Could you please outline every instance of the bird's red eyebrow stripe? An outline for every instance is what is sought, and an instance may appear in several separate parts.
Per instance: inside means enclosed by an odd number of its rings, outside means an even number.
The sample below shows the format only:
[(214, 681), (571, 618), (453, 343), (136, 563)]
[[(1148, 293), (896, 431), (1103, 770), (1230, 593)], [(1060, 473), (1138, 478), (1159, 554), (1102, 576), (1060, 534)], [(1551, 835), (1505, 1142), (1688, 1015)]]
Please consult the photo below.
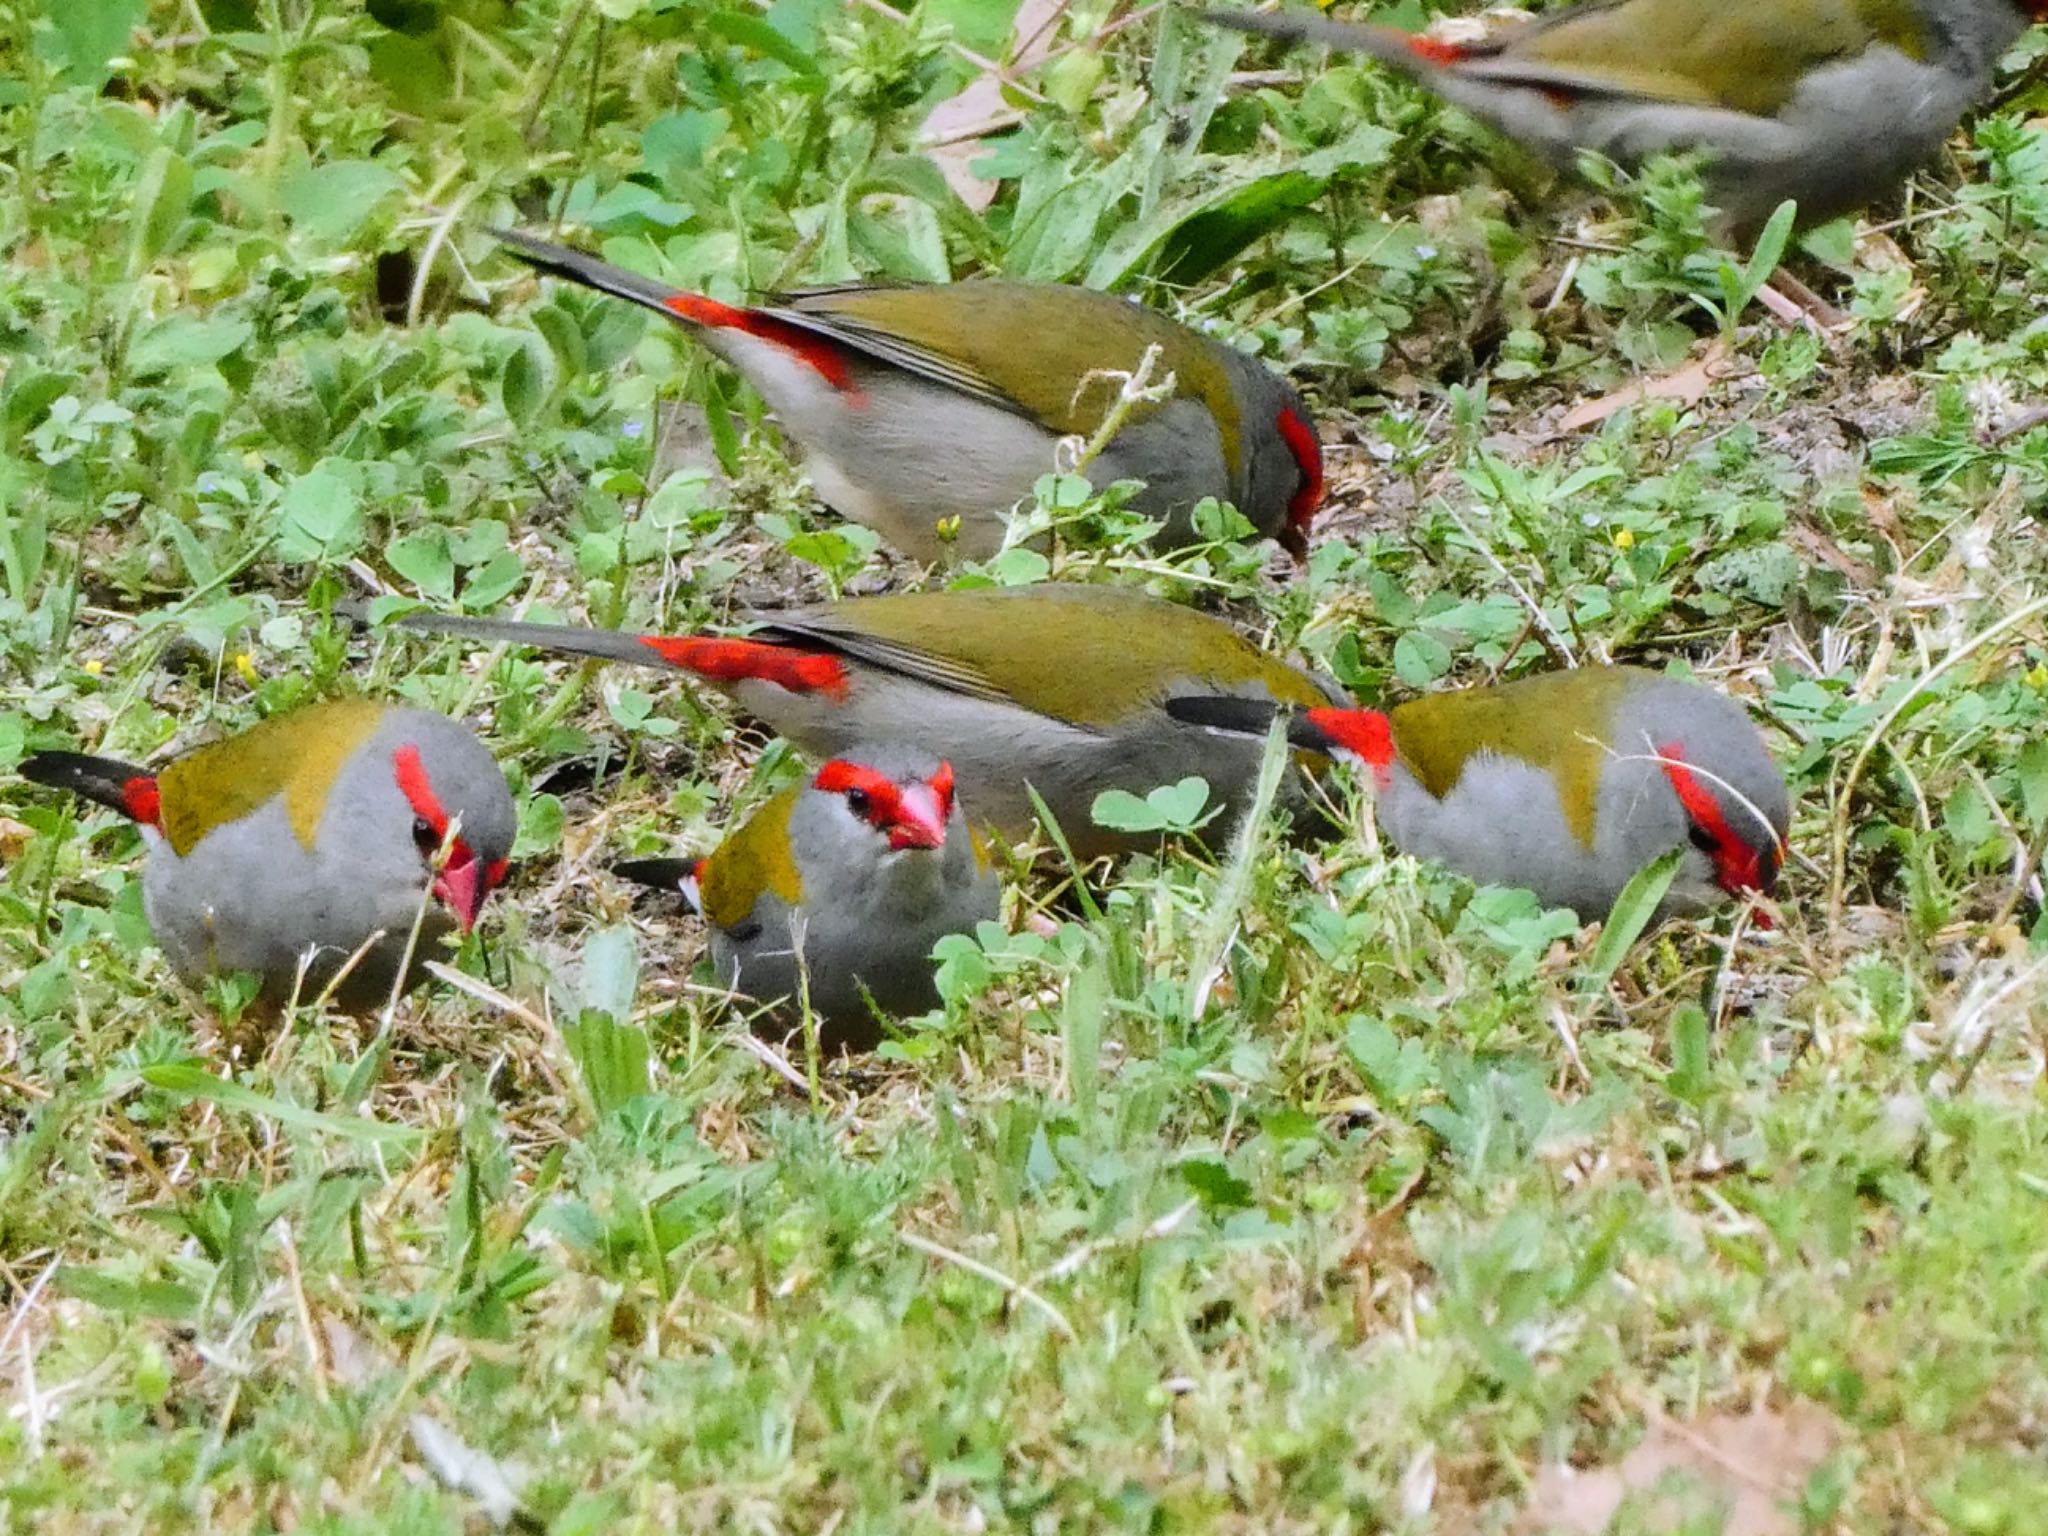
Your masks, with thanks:
[(126, 814), (139, 823), (161, 829), (161, 799), (157, 780), (152, 776), (140, 775), (129, 779), (122, 786), (123, 808)]
[(1312, 428), (1295, 410), (1288, 408), (1281, 411), (1276, 422), (1276, 429), (1295, 460), (1303, 478), (1303, 484), (1289, 504), (1290, 521), (1304, 531), (1325, 498), (1326, 490), (1324, 466), (1319, 442)]
[(1736, 836), (1729, 826), (1718, 801), (1685, 763), (1679, 744), (1671, 743), (1657, 747), (1660, 765), (1689, 818), (1712, 838), (1718, 850), (1714, 860), (1719, 881), (1731, 894), (1762, 889), (1760, 854), (1746, 839)]
[(671, 665), (718, 682), (763, 681), (797, 694), (819, 693), (836, 700), (844, 699), (849, 688), (846, 667), (837, 656), (758, 641), (696, 637), (642, 636), (641, 643)]
[(437, 835), (445, 833), (449, 819), (432, 787), (416, 744), (407, 743), (396, 750), (393, 755), (396, 781), (414, 811), (432, 827)]
[(833, 389), (857, 395), (846, 352), (806, 329), (783, 320), (768, 311), (731, 306), (703, 295), (684, 292), (668, 296), (664, 305), (681, 318), (706, 328), (735, 330), (769, 342), (791, 352), (821, 376)]

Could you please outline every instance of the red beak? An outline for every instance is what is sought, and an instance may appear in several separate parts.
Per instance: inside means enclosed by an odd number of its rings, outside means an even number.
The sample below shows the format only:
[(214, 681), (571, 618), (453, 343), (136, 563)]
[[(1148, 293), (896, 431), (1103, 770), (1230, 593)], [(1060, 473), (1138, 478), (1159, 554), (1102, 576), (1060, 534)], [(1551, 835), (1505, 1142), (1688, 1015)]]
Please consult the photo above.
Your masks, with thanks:
[(904, 789), (896, 814), (889, 827), (889, 841), (893, 849), (938, 849), (944, 842), (947, 813), (930, 784), (915, 784)]
[(451, 852), (447, 863), (433, 883), (432, 893), (454, 916), (462, 932), (466, 934), (474, 927), (489, 889), (484, 877), (484, 865), (459, 843)]

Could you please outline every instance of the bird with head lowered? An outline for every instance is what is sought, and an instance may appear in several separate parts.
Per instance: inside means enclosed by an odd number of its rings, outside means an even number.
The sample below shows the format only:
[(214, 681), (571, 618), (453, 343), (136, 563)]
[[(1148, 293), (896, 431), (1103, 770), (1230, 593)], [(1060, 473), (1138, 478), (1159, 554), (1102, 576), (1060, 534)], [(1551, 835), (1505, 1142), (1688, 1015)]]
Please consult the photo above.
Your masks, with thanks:
[(764, 1018), (788, 1024), (806, 1003), (819, 1021), (821, 1045), (828, 1050), (864, 1050), (879, 1041), (883, 1018), (925, 1012), (938, 1003), (931, 952), (939, 938), (997, 918), (1000, 884), (971, 833), (956, 794), (951, 766), (918, 749), (861, 744), (767, 802), (704, 859), (638, 859), (615, 866), (616, 872), (643, 884), (680, 891), (709, 922), (712, 966), (724, 986), (770, 1006)]
[(1260, 745), (1178, 723), (1163, 706), (1181, 694), (1229, 694), (1308, 708), (1345, 702), (1340, 691), (1254, 646), (1224, 621), (1125, 587), (1050, 583), (1012, 588), (937, 591), (858, 598), (760, 614), (746, 637), (641, 634), (424, 612), (407, 613), (396, 622), (409, 629), (677, 669), (726, 692), (743, 708), (818, 760), (842, 756), (865, 742), (893, 742), (950, 761), (974, 824), (1012, 842), (1029, 836), (1037, 822), (1030, 791), (1042, 797), (1078, 856), (1088, 858), (1144, 845), (1145, 840), (1098, 827), (1090, 814), (1097, 796), (1112, 788), (1141, 795), (1194, 774), (1208, 781), (1213, 803), (1227, 808), (1245, 798), (1258, 776)]
[[(1672, 849), (1684, 855), (1659, 914), (1697, 914), (1720, 901), (1773, 892), (1789, 823), (1789, 800), (1782, 775), (1742, 706), (1701, 685), (1631, 667), (1595, 666), (1425, 696), (1385, 711), (1329, 708), (1297, 713), (1288, 724), (1292, 744), (1353, 761), (1370, 782), (1378, 822), (1401, 851), (1441, 862), (1479, 882), (1526, 887), (1548, 905), (1569, 907), (1586, 919), (1602, 917), (1635, 873)], [(1166, 705), (1177, 719), (1227, 731), (1262, 734), (1273, 718), (1273, 706), (1240, 699), (1182, 698)]]
[(271, 1004), (311, 998), (332, 982), (338, 1006), (356, 1012), (381, 1004), (401, 979), (410, 987), (439, 938), (472, 929), (490, 892), (505, 879), (516, 827), (514, 802), (498, 764), (466, 726), (432, 712), (355, 698), (312, 704), (186, 753), (158, 769), (70, 752), (37, 752), (20, 765), (24, 778), (83, 796), (134, 820), (148, 848), (142, 879), (145, 916), (173, 969), (190, 981), (221, 972), (253, 971)]
[(1273, 538), (1300, 561), (1325, 488), (1321, 450), (1311, 416), (1290, 384), (1258, 361), (1144, 306), (1092, 289), (994, 278), (940, 285), (852, 283), (783, 294), (758, 307), (735, 306), (669, 286), (571, 249), (506, 229), (497, 237), (537, 270), (642, 305), (687, 330), (752, 384), (803, 455), (820, 499), (919, 561), (938, 561), (950, 550), (981, 560), (1002, 547), (1008, 513), (1055, 467), (1061, 439), (1093, 437), (1117, 403), (1122, 384), (1153, 351), (1152, 383), (1172, 382), (1161, 399), (1137, 399), (1088, 471), (1094, 484), (1143, 480), (1134, 509), (1164, 523), (1154, 542), (1172, 548), (1195, 540), (1191, 509), (1206, 496), (1232, 502), (1260, 536)]

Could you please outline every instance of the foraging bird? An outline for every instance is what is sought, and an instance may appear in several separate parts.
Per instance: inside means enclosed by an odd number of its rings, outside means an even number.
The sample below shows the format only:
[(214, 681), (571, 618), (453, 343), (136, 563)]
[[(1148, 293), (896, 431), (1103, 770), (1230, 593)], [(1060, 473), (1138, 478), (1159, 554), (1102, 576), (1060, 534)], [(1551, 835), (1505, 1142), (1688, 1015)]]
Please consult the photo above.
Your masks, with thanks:
[(1206, 19), (1236, 29), (1365, 52), (1567, 171), (1586, 150), (1632, 166), (1659, 152), (1704, 151), (1707, 194), (1732, 235), (1754, 234), (1785, 199), (1796, 200), (1802, 224), (1825, 222), (1886, 196), (1936, 155), (1965, 112), (1989, 93), (1996, 64), (2030, 23), (2048, 18), (2048, 0), (1584, 0), (1484, 43), (1454, 44), (1389, 28), (1338, 23), (1307, 12), (1204, 12)]
[(842, 757), (861, 743), (884, 740), (950, 760), (962, 798), (980, 825), (1011, 841), (1028, 836), (1037, 821), (1025, 785), (1037, 789), (1079, 857), (1089, 858), (1144, 843), (1094, 825), (1090, 811), (1099, 792), (1118, 787), (1139, 795), (1192, 774), (1207, 779), (1213, 803), (1226, 805), (1247, 796), (1256, 780), (1262, 746), (1175, 723), (1162, 705), (1181, 694), (1234, 694), (1307, 708), (1345, 702), (1335, 689), (1255, 647), (1224, 622), (1137, 591), (1102, 585), (1046, 584), (1011, 588), (928, 592), (850, 599), (761, 615), (749, 637), (658, 636), (417, 612), (398, 620), (407, 628), (680, 669), (727, 692), (743, 708), (817, 759)]
[(1118, 398), (1117, 373), (1131, 373), (1155, 346), (1154, 383), (1172, 374), (1175, 388), (1163, 403), (1140, 402), (1089, 469), (1095, 485), (1133, 478), (1147, 483), (1134, 509), (1165, 522), (1157, 540), (1168, 547), (1193, 541), (1190, 508), (1205, 496), (1231, 501), (1255, 529), (1303, 560), (1311, 521), (1325, 493), (1320, 447), (1310, 416), (1292, 387), (1257, 361), (1151, 310), (1098, 290), (991, 278), (950, 285), (847, 284), (785, 294), (755, 309), (729, 306), (512, 230), (496, 235), (538, 270), (644, 306), (685, 327), (753, 385), (803, 452), (820, 499), (920, 561), (937, 561), (949, 546), (938, 525), (959, 519), (953, 547), (968, 558), (986, 558), (1002, 546), (1006, 514), (1053, 468), (1060, 438), (1093, 436)]
[[(1724, 898), (1773, 891), (1789, 822), (1787, 786), (1742, 706), (1707, 687), (1634, 668), (1606, 666), (1551, 673), (1502, 684), (1427, 695), (1389, 710), (1313, 709), (1289, 721), (1292, 745), (1350, 759), (1370, 773), (1378, 820), (1393, 842), (1408, 854), (1439, 860), (1478, 882), (1527, 887), (1547, 905), (1568, 907), (1588, 918), (1604, 915), (1632, 875), (1673, 848), (1685, 853), (1659, 915), (1698, 913)], [(1273, 707), (1235, 699), (1182, 699), (1166, 706), (1176, 719), (1244, 733), (1264, 734)]]
[(998, 917), (1000, 886), (968, 828), (949, 765), (918, 749), (862, 745), (825, 764), (809, 779), (774, 796), (703, 860), (649, 859), (619, 863), (614, 871), (643, 884), (680, 891), (710, 922), (713, 969), (728, 988), (777, 1006), (776, 1017), (790, 1018), (800, 997), (808, 998), (827, 1050), (866, 1050), (880, 1039), (879, 1015), (920, 1014), (939, 1004), (931, 952), (937, 939)]
[(315, 997), (373, 935), (381, 933), (340, 982), (334, 1000), (350, 1012), (376, 1007), (389, 996), (424, 903), (426, 908), (406, 985), (421, 979), (419, 963), (443, 935), (472, 928), (490, 891), (504, 880), (517, 824), (513, 801), (498, 763), (467, 728), (438, 714), (358, 698), (315, 703), (179, 756), (159, 770), (65, 751), (33, 754), (19, 768), (25, 779), (78, 794), (134, 819), (148, 848), (143, 874), (144, 914), (173, 968), (190, 981), (218, 972), (255, 971), (270, 1004)]

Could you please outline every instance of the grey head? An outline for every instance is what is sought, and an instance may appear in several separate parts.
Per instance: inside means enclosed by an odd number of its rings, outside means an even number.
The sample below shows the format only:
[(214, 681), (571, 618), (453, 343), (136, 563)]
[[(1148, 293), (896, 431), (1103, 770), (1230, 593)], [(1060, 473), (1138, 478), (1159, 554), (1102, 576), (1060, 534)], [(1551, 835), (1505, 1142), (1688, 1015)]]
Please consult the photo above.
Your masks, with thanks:
[[(807, 977), (809, 1000), (831, 1050), (867, 1050), (881, 1038), (880, 1016), (922, 1013), (938, 1003), (930, 952), (937, 939), (995, 918), (999, 905), (999, 882), (981, 861), (946, 763), (926, 751), (898, 745), (862, 745), (825, 763), (798, 795), (788, 817), (788, 844), (801, 897), (794, 905), (764, 890), (743, 921), (713, 927), (713, 963), (726, 983), (761, 1001), (794, 1000)], [(774, 1017), (789, 1018), (787, 1003)]]
[(1269, 534), (1299, 562), (1306, 559), (1310, 529), (1326, 492), (1320, 441), (1307, 407), (1289, 381), (1248, 355), (1229, 349), (1233, 355), (1232, 371), (1238, 377), (1243, 416), (1237, 431), (1240, 459), (1236, 499), (1247, 520)]
[(1612, 760), (1601, 778), (1599, 820), (1603, 845), (1612, 837), (1617, 866), (1631, 873), (1675, 846), (1685, 855), (1665, 902), (1665, 912), (1700, 912), (1731, 896), (1774, 892), (1789, 825), (1789, 798), (1784, 778), (1747, 711), (1736, 701), (1707, 687), (1657, 676), (1630, 691), (1618, 705), (1610, 725)]
[[(512, 800), (496, 761), (466, 727), (429, 711), (391, 708), (341, 763), (310, 827), (295, 821), (286, 793), (280, 792), (249, 813), (211, 829), (182, 856), (159, 839), (144, 870), (145, 908), (172, 965), (189, 978), (223, 970), (252, 970), (262, 976), (264, 997), (272, 1002), (316, 997), (373, 935), (381, 934), (342, 977), (333, 995), (340, 1007), (354, 1011), (378, 1006), (393, 989), (416, 919), (421, 932), (404, 979), (410, 987), (440, 936), (472, 926), (488, 892), (503, 879), (517, 821)], [(446, 860), (435, 866), (452, 831)]]

